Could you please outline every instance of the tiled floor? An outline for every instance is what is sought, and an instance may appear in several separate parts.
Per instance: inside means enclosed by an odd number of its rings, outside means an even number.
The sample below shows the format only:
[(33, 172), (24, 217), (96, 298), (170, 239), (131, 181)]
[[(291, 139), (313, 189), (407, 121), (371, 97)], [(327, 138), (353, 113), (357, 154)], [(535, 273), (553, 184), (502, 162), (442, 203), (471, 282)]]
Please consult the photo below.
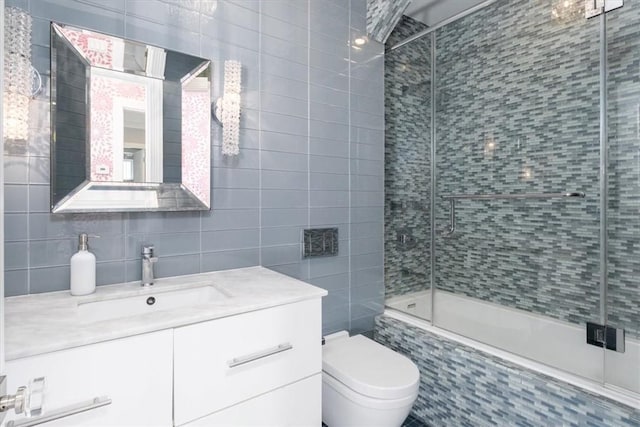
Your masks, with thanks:
[(416, 418), (415, 419), (412, 415), (408, 415), (410, 416), (404, 421), (402, 427), (427, 427), (427, 425), (422, 421)]
[[(402, 426), (403, 427), (428, 427), (425, 423), (418, 419), (410, 415), (404, 422)], [(322, 427), (327, 427), (327, 425), (323, 423), (322, 422)]]

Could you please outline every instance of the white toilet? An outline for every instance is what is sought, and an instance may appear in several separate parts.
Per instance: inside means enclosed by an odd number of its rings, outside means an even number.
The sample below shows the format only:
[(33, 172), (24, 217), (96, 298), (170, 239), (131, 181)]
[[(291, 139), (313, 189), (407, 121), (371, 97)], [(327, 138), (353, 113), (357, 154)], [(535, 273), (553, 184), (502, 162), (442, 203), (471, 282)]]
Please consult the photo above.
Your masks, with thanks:
[(346, 330), (326, 337), (326, 342), (323, 348), (322, 399), (322, 420), (330, 427), (400, 427), (408, 415), (418, 395), (419, 381), (419, 370), (411, 360), (361, 335), (349, 337)]

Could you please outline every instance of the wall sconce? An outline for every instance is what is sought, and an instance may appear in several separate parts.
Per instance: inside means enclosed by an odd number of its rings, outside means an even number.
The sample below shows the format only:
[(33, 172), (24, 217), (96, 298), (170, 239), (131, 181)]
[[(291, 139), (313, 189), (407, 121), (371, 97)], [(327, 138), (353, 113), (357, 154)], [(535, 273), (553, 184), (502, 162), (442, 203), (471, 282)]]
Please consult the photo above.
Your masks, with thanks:
[[(5, 139), (24, 140), (28, 139), (29, 102), (32, 96), (36, 95), (40, 90), (42, 83), (40, 76), (31, 65), (31, 29), (32, 19), (28, 13), (18, 8), (12, 7), (5, 7), (4, 82), (3, 107), (4, 117), (3, 135)], [(38, 87), (34, 91), (34, 81)]]
[(226, 60), (224, 67), (224, 85), (223, 96), (217, 100), (216, 104), (215, 113), (217, 121), (222, 124), (223, 131), (222, 140), (222, 155), (234, 156), (239, 154), (239, 136), (241, 76), (241, 62), (233, 60)]

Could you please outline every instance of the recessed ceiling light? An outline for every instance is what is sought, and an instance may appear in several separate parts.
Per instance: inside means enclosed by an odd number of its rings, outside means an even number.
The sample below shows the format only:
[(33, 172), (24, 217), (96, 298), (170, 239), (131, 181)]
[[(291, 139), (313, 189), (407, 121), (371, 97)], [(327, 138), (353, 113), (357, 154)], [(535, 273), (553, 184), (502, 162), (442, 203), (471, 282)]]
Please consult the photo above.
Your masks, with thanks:
[(368, 40), (367, 39), (366, 37), (358, 37), (354, 39), (354, 44), (358, 46), (362, 46), (366, 44)]

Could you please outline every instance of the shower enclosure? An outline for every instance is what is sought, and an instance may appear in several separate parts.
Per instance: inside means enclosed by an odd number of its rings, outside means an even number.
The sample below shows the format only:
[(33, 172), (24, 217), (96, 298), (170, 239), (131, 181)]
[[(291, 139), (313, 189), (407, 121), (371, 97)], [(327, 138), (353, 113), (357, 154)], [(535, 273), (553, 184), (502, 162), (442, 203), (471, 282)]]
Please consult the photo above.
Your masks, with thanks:
[(429, 320), (433, 325), (587, 379), (623, 393), (640, 393), (640, 3), (627, 1), (623, 7), (586, 19), (584, 0), (498, 0), (489, 2), (447, 23), (429, 29), (405, 16), (387, 42), (386, 65), (385, 251), (386, 306)]

